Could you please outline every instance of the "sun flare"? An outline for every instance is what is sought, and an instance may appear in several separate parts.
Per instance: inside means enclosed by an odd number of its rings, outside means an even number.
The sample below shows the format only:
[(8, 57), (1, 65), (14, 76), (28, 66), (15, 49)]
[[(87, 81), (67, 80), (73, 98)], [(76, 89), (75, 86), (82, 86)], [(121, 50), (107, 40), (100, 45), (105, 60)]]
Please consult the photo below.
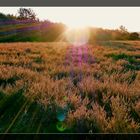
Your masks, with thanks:
[(80, 20), (76, 20), (72, 21), (66, 24), (69, 29), (73, 29), (74, 27), (74, 29), (85, 28), (88, 26), (89, 26), (86, 22), (85, 20), (85, 22)]
[(89, 34), (90, 36), (88, 28), (84, 27), (78, 27), (74, 26), (76, 27), (73, 26), (72, 28), (72, 26), (68, 28), (65, 33), (66, 40), (71, 44), (78, 47), (83, 45), (87, 44), (89, 39)]

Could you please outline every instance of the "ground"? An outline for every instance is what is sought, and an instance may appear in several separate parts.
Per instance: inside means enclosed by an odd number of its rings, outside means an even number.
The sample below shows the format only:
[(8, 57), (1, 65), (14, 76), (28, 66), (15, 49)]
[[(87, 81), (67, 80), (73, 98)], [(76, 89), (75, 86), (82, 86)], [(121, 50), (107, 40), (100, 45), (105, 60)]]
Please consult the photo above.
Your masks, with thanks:
[(76, 133), (80, 132), (93, 133), (123, 133), (121, 132), (130, 133), (140, 132), (140, 54), (140, 41), (104, 41), (80, 46), (74, 46), (64, 42), (42, 43), (1, 43), (0, 46), (0, 132), (5, 133), (17, 133), (21, 132), (25, 133), (57, 133), (61, 132)]

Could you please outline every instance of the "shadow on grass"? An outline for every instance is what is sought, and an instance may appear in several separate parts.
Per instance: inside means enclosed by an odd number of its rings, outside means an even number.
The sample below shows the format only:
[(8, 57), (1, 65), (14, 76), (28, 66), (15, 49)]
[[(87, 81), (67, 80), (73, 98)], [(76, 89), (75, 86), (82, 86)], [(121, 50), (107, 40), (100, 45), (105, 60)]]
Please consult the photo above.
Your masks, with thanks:
[(7, 79), (0, 79), (0, 86), (3, 86), (4, 88), (9, 84), (13, 86), (15, 85), (16, 81), (20, 79), (20, 78), (16, 76), (12, 76), (14, 77), (11, 77)]
[(140, 61), (139, 61), (136, 59), (140, 57), (136, 56), (131, 55), (131, 56), (124, 53), (120, 53), (122, 54), (110, 54), (106, 55), (106, 57), (110, 57), (114, 60), (117, 61), (121, 59), (125, 60), (129, 62), (129, 64), (125, 64), (124, 66), (126, 70), (140, 70)]
[(137, 49), (133, 47), (132, 46), (131, 44), (123, 42), (117, 42), (113, 41), (115, 42), (111, 41), (102, 41), (98, 42), (98, 44), (104, 46), (114, 48), (119, 49), (123, 48), (121, 49), (126, 49), (128, 51), (136, 51)]
[[(0, 95), (0, 133), (57, 133), (62, 132), (57, 128), (58, 120), (56, 119), (56, 115), (54, 110), (48, 107), (48, 109), (44, 109), (41, 105), (35, 102), (32, 102), (26, 98), (25, 97), (23, 88), (16, 93), (10, 94), (12, 95), (7, 95), (1, 92)], [(64, 133), (70, 131), (68, 130), (63, 130)]]

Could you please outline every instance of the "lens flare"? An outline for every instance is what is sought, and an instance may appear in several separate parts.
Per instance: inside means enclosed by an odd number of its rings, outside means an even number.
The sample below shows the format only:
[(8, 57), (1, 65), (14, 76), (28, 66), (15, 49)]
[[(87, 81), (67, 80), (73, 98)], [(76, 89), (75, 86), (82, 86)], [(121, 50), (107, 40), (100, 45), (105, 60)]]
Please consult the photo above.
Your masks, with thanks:
[(56, 125), (57, 130), (61, 132), (65, 131), (67, 128), (66, 124), (63, 122), (58, 122)]
[(57, 119), (60, 121), (64, 121), (66, 117), (66, 116), (65, 112), (59, 112), (57, 115)]
[(56, 117), (58, 121), (62, 122), (66, 119), (68, 108), (67, 106), (62, 107), (64, 108), (58, 107), (56, 114)]
[(86, 28), (69, 28), (65, 33), (66, 40), (71, 44), (78, 47), (84, 45), (88, 43), (89, 37), (89, 30)]

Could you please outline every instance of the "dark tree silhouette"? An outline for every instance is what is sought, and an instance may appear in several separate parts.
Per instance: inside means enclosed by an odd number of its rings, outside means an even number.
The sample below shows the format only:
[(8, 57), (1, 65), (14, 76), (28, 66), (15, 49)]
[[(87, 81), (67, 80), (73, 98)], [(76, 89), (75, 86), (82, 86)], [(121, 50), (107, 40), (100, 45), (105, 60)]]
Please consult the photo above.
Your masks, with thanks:
[(18, 11), (18, 15), (19, 13), (18, 18), (18, 19), (25, 20), (30, 20), (35, 21), (36, 19), (36, 15), (33, 10), (29, 8), (29, 9), (24, 8), (20, 8)]
[(139, 38), (139, 34), (136, 32), (132, 32), (134, 33), (130, 33), (129, 39), (132, 40), (138, 40)]
[(128, 32), (125, 26), (121, 25), (119, 28), (121, 32), (126, 33)]

